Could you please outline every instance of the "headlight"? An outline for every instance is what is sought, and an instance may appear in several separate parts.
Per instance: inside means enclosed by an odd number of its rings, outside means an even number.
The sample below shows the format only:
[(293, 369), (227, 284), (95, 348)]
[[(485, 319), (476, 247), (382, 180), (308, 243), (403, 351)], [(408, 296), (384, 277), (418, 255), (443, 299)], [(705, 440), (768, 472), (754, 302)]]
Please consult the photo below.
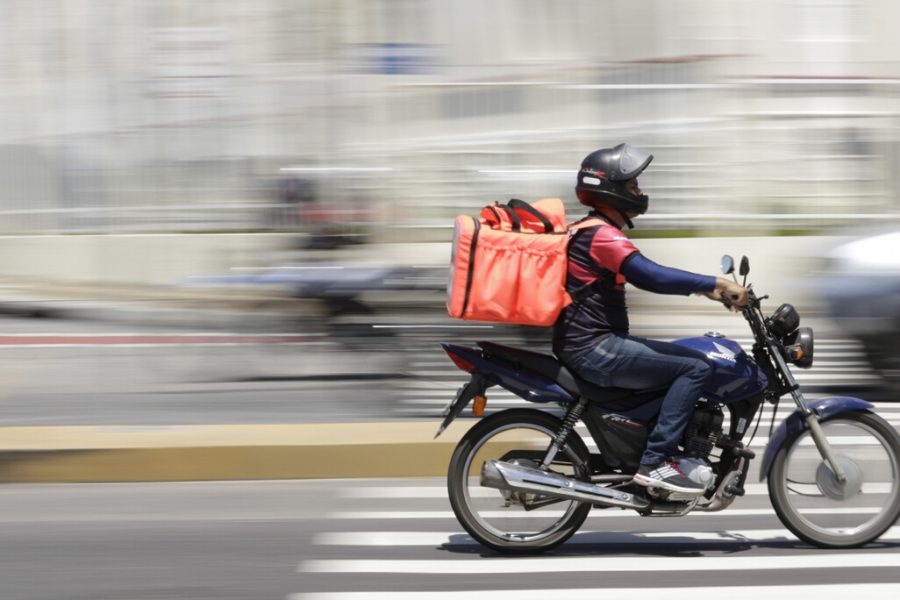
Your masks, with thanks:
[(808, 368), (812, 366), (814, 353), (814, 341), (812, 328), (806, 327), (797, 329), (794, 333), (787, 336), (784, 341), (784, 357), (786, 361), (795, 365), (801, 368)]
[(796, 331), (800, 322), (800, 316), (792, 305), (785, 303), (780, 306), (771, 317), (766, 320), (766, 324), (771, 332), (780, 340), (787, 335)]

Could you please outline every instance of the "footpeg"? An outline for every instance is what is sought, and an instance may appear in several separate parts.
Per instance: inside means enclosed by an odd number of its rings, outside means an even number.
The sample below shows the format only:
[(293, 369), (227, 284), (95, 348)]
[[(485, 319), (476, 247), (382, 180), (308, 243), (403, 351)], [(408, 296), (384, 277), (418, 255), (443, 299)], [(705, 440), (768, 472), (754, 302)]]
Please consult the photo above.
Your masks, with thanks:
[(742, 497), (744, 496), (746, 492), (744, 488), (733, 485), (726, 485), (724, 488), (724, 492), (733, 496), (737, 496)]
[(744, 458), (749, 460), (756, 458), (755, 452), (742, 446), (732, 446), (732, 453), (736, 456)]

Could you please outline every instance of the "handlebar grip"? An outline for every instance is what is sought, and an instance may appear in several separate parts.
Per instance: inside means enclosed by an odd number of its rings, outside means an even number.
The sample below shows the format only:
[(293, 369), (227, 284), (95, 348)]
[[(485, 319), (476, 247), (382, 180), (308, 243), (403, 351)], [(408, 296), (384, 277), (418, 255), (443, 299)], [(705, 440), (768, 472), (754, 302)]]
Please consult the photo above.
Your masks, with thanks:
[(722, 301), (726, 308), (731, 309), (732, 307), (732, 302), (731, 300), (724, 291), (722, 292), (721, 293)]

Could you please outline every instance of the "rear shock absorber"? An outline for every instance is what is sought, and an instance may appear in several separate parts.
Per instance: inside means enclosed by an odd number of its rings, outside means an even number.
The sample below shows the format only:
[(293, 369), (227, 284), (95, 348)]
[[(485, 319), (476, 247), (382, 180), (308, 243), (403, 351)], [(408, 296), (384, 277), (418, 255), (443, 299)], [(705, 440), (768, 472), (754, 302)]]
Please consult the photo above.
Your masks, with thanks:
[[(541, 467), (542, 470), (547, 470), (559, 451), (565, 448), (567, 439), (580, 419), (588, 403), (587, 398), (581, 397), (578, 401), (569, 407), (563, 420), (563, 426), (555, 437), (548, 450)], [(574, 465), (579, 468), (583, 468), (584, 464), (579, 457), (572, 455), (572, 460)]]

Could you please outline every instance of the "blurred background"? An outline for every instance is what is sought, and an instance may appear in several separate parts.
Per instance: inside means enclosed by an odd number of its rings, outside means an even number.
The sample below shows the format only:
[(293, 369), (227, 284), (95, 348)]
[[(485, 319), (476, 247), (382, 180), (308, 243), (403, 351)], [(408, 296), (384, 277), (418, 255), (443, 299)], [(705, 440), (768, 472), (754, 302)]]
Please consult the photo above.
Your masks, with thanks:
[(900, 7), (887, 0), (763, 0), (759, 2), (519, 0), (341, 0), (104, 3), (11, 0), (0, 6), (0, 229), (6, 235), (289, 231), (326, 233), (369, 242), (446, 241), (451, 218), (497, 198), (559, 196), (572, 201), (573, 172), (587, 152), (623, 141), (651, 150), (657, 157), (644, 185), (654, 196), (653, 211), (642, 220), (642, 229), (759, 233), (834, 229), (860, 218), (897, 214), (900, 152), (897, 105), (900, 45), (893, 29)]
[[(453, 219), (496, 200), (562, 197), (573, 221), (583, 212), (573, 195), (574, 173), (586, 153), (625, 141), (653, 152), (656, 159), (640, 182), (653, 201), (631, 236), (644, 239), (645, 253), (663, 263), (710, 273), (724, 252), (748, 253), (770, 292), (785, 283), (794, 303), (825, 310), (821, 289), (798, 284), (861, 271), (853, 253), (832, 257), (828, 252), (852, 238), (891, 229), (900, 217), (900, 38), (894, 34), (900, 6), (889, 0), (664, 1), (660, 0), (267, 0), (240, 2), (7, 0), (0, 5), (0, 277), (6, 292), (28, 290), (40, 297), (177, 299), (184, 290), (203, 291), (198, 305), (209, 308), (248, 292), (261, 308), (271, 298), (322, 300), (294, 310), (307, 317), (370, 314), (388, 306), (440, 318)], [(900, 269), (889, 263), (879, 267), (878, 282)], [(875, 287), (875, 294), (891, 299), (899, 293)], [(900, 254), (892, 241), (880, 255)], [(866, 319), (885, 308), (863, 309)]]

